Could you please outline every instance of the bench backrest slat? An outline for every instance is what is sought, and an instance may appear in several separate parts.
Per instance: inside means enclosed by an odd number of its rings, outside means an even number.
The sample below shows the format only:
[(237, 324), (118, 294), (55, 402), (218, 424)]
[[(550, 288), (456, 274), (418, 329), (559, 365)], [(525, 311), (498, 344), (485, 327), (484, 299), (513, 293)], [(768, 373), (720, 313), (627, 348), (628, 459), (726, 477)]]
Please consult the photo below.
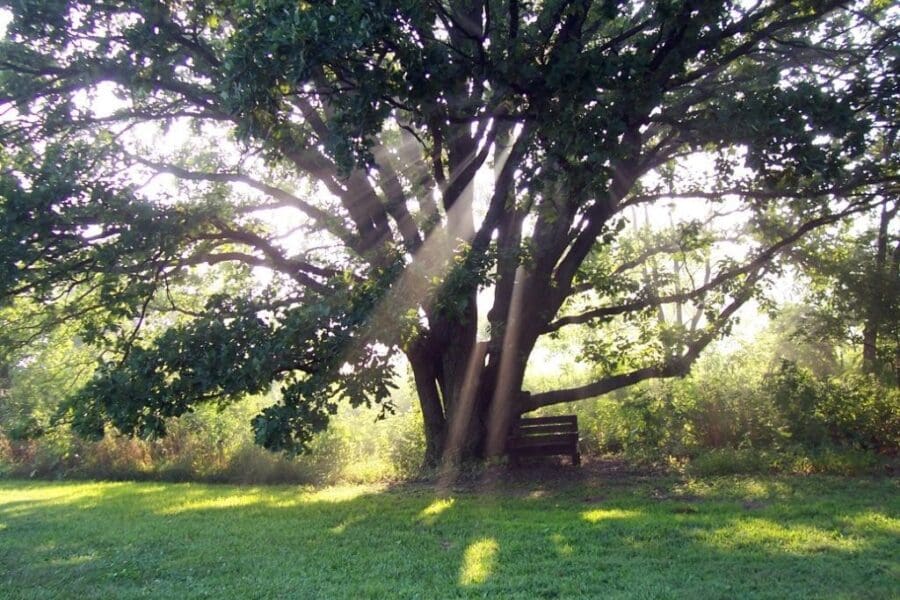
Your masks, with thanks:
[(518, 436), (527, 436), (558, 433), (573, 433), (577, 432), (577, 427), (570, 424), (548, 424), (546, 425), (520, 425), (513, 431), (513, 435)]

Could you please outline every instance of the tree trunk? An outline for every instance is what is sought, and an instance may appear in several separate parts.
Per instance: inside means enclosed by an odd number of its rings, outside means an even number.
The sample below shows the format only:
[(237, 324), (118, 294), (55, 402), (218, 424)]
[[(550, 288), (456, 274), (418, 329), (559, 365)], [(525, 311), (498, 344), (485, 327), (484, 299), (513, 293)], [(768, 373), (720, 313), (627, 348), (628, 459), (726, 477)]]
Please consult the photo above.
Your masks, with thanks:
[(505, 451), (506, 434), (512, 418), (518, 414), (527, 356), (522, 344), (507, 337), (507, 343), (489, 353), (490, 343), (482, 342), (453, 347), (430, 346), (446, 348), (443, 352), (428, 351), (429, 344), (422, 341), (406, 352), (413, 372), (422, 412), (426, 443), (425, 465), (432, 467), (441, 464), (458, 464), (502, 455)]
[(438, 464), (445, 444), (446, 430), (446, 422), (441, 401), (438, 390), (437, 375), (434, 358), (423, 344), (416, 344), (407, 354), (413, 373), (417, 395), (421, 406), (426, 447), (425, 451), (424, 462), (426, 466), (432, 466)]
[(876, 243), (876, 248), (869, 292), (870, 297), (867, 309), (863, 333), (863, 370), (867, 373), (875, 373), (878, 369), (877, 345), (886, 305), (889, 300), (885, 293), (887, 273), (887, 256), (889, 225), (897, 210), (896, 206), (888, 211), (886, 198), (882, 204), (882, 211)]
[(893, 303), (891, 313), (892, 317), (892, 325), (894, 337), (894, 362), (893, 366), (895, 381), (895, 385), (900, 389), (900, 326), (897, 321), (897, 303), (900, 296), (900, 240), (893, 249), (891, 267), (889, 272), (890, 278), (888, 290), (888, 299)]

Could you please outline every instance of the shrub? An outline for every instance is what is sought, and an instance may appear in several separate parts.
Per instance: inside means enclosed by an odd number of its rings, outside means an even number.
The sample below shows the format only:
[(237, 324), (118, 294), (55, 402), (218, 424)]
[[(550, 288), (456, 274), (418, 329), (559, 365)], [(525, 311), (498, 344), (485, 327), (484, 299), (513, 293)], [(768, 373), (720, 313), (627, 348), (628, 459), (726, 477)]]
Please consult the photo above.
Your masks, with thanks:
[(588, 454), (614, 454), (622, 452), (626, 448), (628, 429), (628, 422), (621, 408), (621, 400), (614, 398), (602, 398), (593, 403), (579, 403), (576, 410), (579, 420), (579, 427), (582, 434), (582, 451)]
[(315, 472), (305, 461), (290, 460), (282, 456), (274, 455), (270, 452), (252, 444), (248, 444), (239, 448), (230, 458), (227, 464), (208, 478), (214, 481), (242, 484), (272, 484), (291, 483), (308, 484), (320, 482), (320, 474)]
[(900, 445), (900, 390), (885, 385), (870, 375), (850, 374), (843, 377), (817, 380), (810, 371), (798, 367), (795, 363), (784, 361), (773, 377), (769, 389), (794, 441), (812, 449), (830, 445), (872, 450), (884, 453), (896, 453)]
[(781, 420), (770, 397), (763, 389), (764, 371), (755, 366), (748, 350), (743, 350), (730, 355), (711, 355), (699, 364), (694, 373), (679, 384), (685, 421), (691, 436), (689, 445), (693, 448), (767, 448), (776, 444), (780, 438)]
[(128, 479), (145, 479), (152, 471), (151, 455), (147, 442), (117, 435), (111, 434), (96, 442), (76, 440), (74, 446), (73, 461), (66, 473), (83, 477), (121, 480)]
[(422, 466), (425, 446), (425, 440), (421, 414), (418, 410), (411, 410), (404, 414), (397, 415), (393, 418), (397, 426), (390, 429), (391, 441), (388, 446), (389, 461), (394, 467), (397, 476), (405, 478), (411, 477), (419, 472)]
[(896, 453), (900, 446), (900, 388), (886, 386), (878, 381), (875, 377), (855, 374), (831, 382), (819, 406), (819, 411), (825, 424), (832, 443), (863, 449), (873, 450), (883, 453)]
[(626, 433), (624, 439), (624, 450), (632, 455), (640, 457), (664, 456), (669, 455), (680, 456), (687, 453), (688, 432), (684, 404), (678, 396), (677, 386), (671, 382), (658, 382), (637, 389), (622, 402), (622, 411), (626, 424)]
[(795, 362), (784, 360), (766, 386), (766, 390), (771, 396), (781, 416), (785, 421), (787, 430), (794, 441), (809, 447), (819, 447), (828, 440), (826, 423), (819, 409), (820, 404), (828, 392), (827, 385), (817, 380), (809, 370), (799, 367)]

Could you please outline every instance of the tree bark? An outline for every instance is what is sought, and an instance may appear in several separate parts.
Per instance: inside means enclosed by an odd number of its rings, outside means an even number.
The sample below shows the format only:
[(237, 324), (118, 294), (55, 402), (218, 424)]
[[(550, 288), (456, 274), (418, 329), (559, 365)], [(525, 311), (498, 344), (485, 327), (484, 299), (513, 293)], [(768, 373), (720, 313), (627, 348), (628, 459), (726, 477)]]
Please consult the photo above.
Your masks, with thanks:
[(445, 444), (446, 422), (437, 383), (437, 374), (434, 358), (425, 345), (420, 343), (411, 348), (407, 353), (413, 373), (417, 395), (422, 411), (425, 440), (426, 445), (424, 460), (425, 465), (436, 465), (439, 461)]
[(886, 198), (882, 204), (882, 212), (877, 236), (873, 269), (871, 276), (869, 289), (870, 297), (867, 309), (863, 333), (863, 370), (867, 373), (876, 373), (878, 369), (878, 354), (877, 350), (878, 340), (885, 310), (888, 299), (885, 294), (887, 271), (887, 254), (889, 225), (897, 210), (896, 205), (893, 209), (888, 210)]
[[(900, 296), (900, 240), (893, 249), (890, 273), (890, 286), (888, 290), (889, 297), (893, 302), (897, 303), (897, 297)], [(894, 370), (895, 385), (900, 389), (900, 328), (895, 319), (893, 324), (894, 344), (893, 371)], [(896, 316), (896, 303), (893, 309), (892, 314)]]

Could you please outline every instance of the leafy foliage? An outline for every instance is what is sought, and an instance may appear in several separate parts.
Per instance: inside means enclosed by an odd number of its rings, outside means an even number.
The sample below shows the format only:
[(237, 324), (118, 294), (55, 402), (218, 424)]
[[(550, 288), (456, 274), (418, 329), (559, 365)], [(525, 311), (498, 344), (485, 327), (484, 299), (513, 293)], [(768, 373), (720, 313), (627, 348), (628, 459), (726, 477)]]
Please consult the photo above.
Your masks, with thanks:
[[(608, 392), (650, 379), (683, 376), (707, 345), (727, 332), (737, 312), (779, 268), (779, 259), (806, 234), (871, 209), (897, 180), (896, 157), (869, 151), (896, 128), (897, 12), (872, 2), (609, 1), (421, 0), (127, 2), (45, 0), (0, 3), (12, 15), (0, 52), (0, 257), (0, 299), (25, 296), (56, 313), (47, 324), (88, 314), (82, 339), (112, 348), (94, 379), (67, 404), (67, 418), (81, 431), (98, 436), (109, 423), (129, 434), (161, 436), (168, 418), (278, 386), (283, 397), (253, 420), (257, 441), (269, 448), (298, 452), (326, 425), (340, 396), (354, 404), (388, 403), (395, 354), (405, 353), (414, 371), (432, 461), (442, 453), (454, 418), (472, 422), (465, 445), (473, 457), (489, 452), (484, 437), (494, 401), (506, 420), (517, 413)], [(747, 226), (735, 234), (751, 246), (719, 258), (723, 244), (702, 232), (695, 215), (670, 229), (658, 250), (627, 235), (628, 210), (653, 205), (662, 198), (735, 204)], [(602, 322), (616, 335), (598, 333), (584, 354), (599, 365), (596, 382), (528, 395), (522, 388), (528, 358), (540, 338), (568, 326)], [(166, 297), (198, 273), (228, 264), (240, 291), (204, 297), (187, 313)], [(715, 159), (710, 176), (692, 177), (691, 155)], [(484, 351), (470, 401), (467, 365)], [(491, 311), (478, 311), (483, 292), (494, 292)], [(153, 183), (162, 174), (177, 181), (171, 187)]]
[(266, 313), (272, 304), (215, 296), (206, 307), (203, 316), (183, 325), (167, 329), (147, 347), (134, 346), (123, 360), (108, 364), (68, 405), (74, 428), (85, 435), (102, 436), (104, 423), (110, 422), (123, 432), (149, 438), (165, 434), (165, 419), (187, 413), (197, 398), (214, 397), (226, 402), (267, 391), (272, 382), (281, 382), (282, 404), (264, 409), (253, 421), (257, 442), (273, 450), (295, 450), (305, 447), (314, 432), (323, 430), (329, 414), (337, 412), (336, 400), (347, 398), (353, 406), (389, 401), (394, 373), (387, 356), (368, 352), (365, 341), (358, 340), (358, 330), (379, 288), (374, 284), (348, 302), (355, 312), (340, 313), (342, 306), (310, 302)]

